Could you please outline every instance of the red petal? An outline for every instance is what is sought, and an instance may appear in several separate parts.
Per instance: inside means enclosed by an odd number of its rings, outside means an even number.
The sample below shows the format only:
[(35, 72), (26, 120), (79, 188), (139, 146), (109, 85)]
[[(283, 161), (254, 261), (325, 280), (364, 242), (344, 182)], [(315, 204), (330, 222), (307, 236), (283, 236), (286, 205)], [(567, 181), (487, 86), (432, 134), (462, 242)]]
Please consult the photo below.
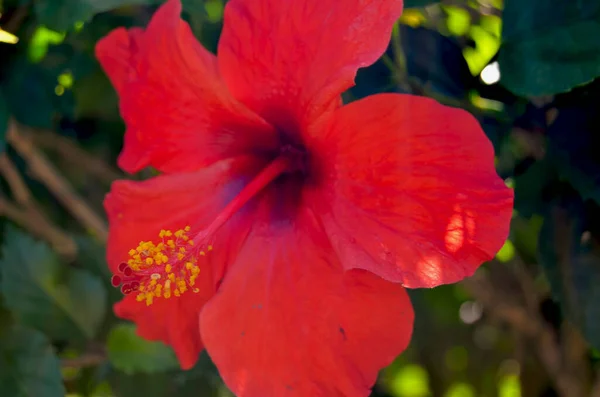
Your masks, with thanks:
[(327, 200), (320, 199), (322, 220), (332, 243), (346, 269), (366, 269), (388, 280), (401, 283), (407, 287), (430, 287), (457, 281), (472, 274), (481, 263), (494, 257), (507, 238), (512, 211), (513, 193), (498, 176), (495, 170), (493, 148), (475, 118), (464, 110), (447, 107), (427, 98), (405, 95), (381, 94), (355, 102), (337, 111), (329, 127), (313, 132), (312, 145), (327, 176)]
[[(197, 172), (161, 176), (142, 182), (116, 181), (104, 202), (110, 225), (107, 252), (108, 265), (113, 272), (117, 272), (120, 264), (127, 260), (129, 250), (136, 247), (140, 241), (156, 240), (161, 229), (179, 230), (189, 224), (192, 228), (191, 234), (198, 232), (207, 226), (235, 194), (243, 187), (245, 180), (264, 165), (250, 158), (238, 158), (219, 162)], [(174, 297), (168, 300), (159, 297), (149, 306), (135, 300), (135, 294), (128, 296), (114, 307), (117, 316), (137, 322), (139, 334), (151, 340), (160, 340), (174, 347), (183, 368), (189, 368), (194, 364), (202, 347), (197, 325), (198, 314), (203, 304), (212, 297), (225, 271), (226, 266), (236, 254), (251, 225), (242, 221), (245, 213), (241, 212), (229, 221), (214, 237), (214, 248), (200, 264), (200, 274), (196, 282), (199, 293), (186, 292), (179, 298)]]
[(219, 68), (229, 88), (235, 96), (266, 119), (291, 134), (295, 128), (302, 128), (327, 109), (340, 105), (340, 94), (353, 85), (357, 69), (371, 64), (381, 56), (388, 44), (393, 24), (400, 16), (403, 4), (402, 0), (309, 0), (298, 1), (278, 0), (230, 0), (226, 6), (223, 30), (218, 50)]
[(121, 112), (127, 127), (124, 149), (119, 158), (119, 166), (129, 172), (135, 172), (149, 165), (165, 172), (194, 170), (224, 158), (240, 154), (269, 149), (275, 146), (277, 136), (272, 128), (265, 121), (232, 98), (218, 72), (216, 58), (197, 42), (188, 25), (180, 18), (181, 6), (179, 0), (169, 0), (156, 13), (146, 30), (133, 29), (128, 32), (122, 28), (114, 31), (99, 42), (96, 48), (96, 55), (119, 93)]
[(412, 332), (413, 312), (408, 296), (401, 286), (387, 282), (367, 272), (356, 270), (344, 272), (323, 234), (307, 216), (294, 222), (294, 227), (280, 225), (254, 229), (216, 296), (204, 307), (200, 319), (201, 334), (209, 354), (217, 366), (227, 386), (239, 397), (279, 397), (292, 396), (367, 397), (379, 370), (390, 363), (408, 344)]

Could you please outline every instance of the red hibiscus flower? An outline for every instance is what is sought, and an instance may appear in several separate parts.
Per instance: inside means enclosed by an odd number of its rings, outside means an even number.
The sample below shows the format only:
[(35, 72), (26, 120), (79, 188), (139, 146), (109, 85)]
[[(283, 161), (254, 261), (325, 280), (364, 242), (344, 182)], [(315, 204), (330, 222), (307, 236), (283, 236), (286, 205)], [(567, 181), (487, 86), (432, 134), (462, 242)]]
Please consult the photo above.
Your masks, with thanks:
[(120, 110), (128, 128), (118, 165), (130, 173), (151, 165), (162, 174), (143, 182), (117, 181), (104, 201), (110, 223), (108, 262), (125, 297), (115, 308), (116, 315), (136, 322), (140, 336), (172, 345), (184, 370), (193, 366), (201, 350), (206, 348), (229, 388), (240, 397), (322, 396), (367, 397), (379, 371), (407, 347), (411, 334), (414, 315), (405, 288), (428, 287), (455, 282), (472, 274), (481, 263), (492, 258), (507, 237), (512, 208), (512, 193), (495, 173), (493, 148), (475, 119), (465, 111), (443, 106), (433, 100), (409, 95), (379, 94), (343, 106), (340, 94), (352, 85), (357, 69), (373, 63), (385, 51), (393, 25), (402, 12), (402, 0), (229, 0), (217, 57), (205, 50), (194, 38), (188, 25), (180, 19), (180, 1), (170, 0), (158, 10), (146, 29), (117, 29), (99, 42), (96, 54), (120, 96)]

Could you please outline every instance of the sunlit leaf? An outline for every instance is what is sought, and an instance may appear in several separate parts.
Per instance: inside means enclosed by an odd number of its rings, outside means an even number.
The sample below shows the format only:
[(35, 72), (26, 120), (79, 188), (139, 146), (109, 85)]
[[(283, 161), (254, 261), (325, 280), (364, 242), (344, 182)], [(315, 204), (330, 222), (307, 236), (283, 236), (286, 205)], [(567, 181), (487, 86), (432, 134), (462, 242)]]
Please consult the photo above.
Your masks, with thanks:
[(7, 229), (3, 249), (3, 257), (0, 261), (0, 279), (1, 291), (5, 304), (22, 323), (40, 330), (53, 339), (61, 340), (93, 338), (105, 314), (106, 308), (106, 290), (98, 278), (83, 270), (70, 267), (58, 259), (56, 255), (48, 246), (13, 228)]

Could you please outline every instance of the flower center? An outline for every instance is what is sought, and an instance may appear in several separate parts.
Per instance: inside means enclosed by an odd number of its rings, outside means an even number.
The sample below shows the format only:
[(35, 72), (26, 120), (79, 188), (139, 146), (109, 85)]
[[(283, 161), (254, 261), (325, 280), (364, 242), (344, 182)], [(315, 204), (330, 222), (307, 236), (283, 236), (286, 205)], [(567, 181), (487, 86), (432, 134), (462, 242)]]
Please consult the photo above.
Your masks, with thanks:
[(137, 292), (136, 300), (151, 305), (155, 298), (169, 299), (173, 296), (178, 297), (190, 290), (194, 293), (198, 293), (199, 289), (194, 287), (197, 278), (201, 270), (198, 262), (201, 257), (206, 255), (213, 247), (207, 243), (212, 235), (251, 199), (278, 177), (287, 172), (294, 172), (303, 167), (303, 154), (289, 147), (289, 149), (282, 149), (281, 154), (272, 161), (264, 168), (226, 205), (209, 226), (190, 237), (191, 227), (187, 226), (174, 232), (170, 230), (161, 230), (156, 241), (141, 241), (136, 248), (129, 250), (129, 259), (119, 265), (117, 274), (113, 275), (111, 282), (114, 287), (120, 287), (123, 294), (127, 295), (133, 292)]
[[(168, 299), (172, 296), (178, 297), (189, 290), (196, 293), (200, 290), (194, 286), (200, 271), (198, 264), (199, 257), (207, 255), (204, 250), (195, 248), (195, 241), (189, 238), (190, 226), (173, 232), (169, 230), (161, 230), (159, 234), (160, 242), (156, 243), (152, 241), (141, 241), (137, 247), (129, 251), (129, 260), (120, 264), (118, 268), (118, 274), (113, 275), (111, 282), (114, 287), (121, 287), (122, 293), (126, 295), (136, 291), (138, 292), (136, 299), (149, 305), (153, 303), (154, 298), (163, 298)], [(212, 246), (208, 245), (205, 251), (212, 251)]]

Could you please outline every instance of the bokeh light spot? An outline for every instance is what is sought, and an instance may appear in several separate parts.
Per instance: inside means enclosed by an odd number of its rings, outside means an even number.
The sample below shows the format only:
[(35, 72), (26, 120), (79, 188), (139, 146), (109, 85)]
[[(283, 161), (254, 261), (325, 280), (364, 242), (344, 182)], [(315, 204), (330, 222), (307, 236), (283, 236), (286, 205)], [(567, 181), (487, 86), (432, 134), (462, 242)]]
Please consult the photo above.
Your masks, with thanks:
[(505, 244), (503, 246), (500, 250), (496, 255), (496, 259), (501, 262), (505, 263), (510, 261), (514, 258), (515, 254), (515, 248), (513, 244), (510, 240), (506, 240)]
[(494, 84), (499, 81), (501, 76), (498, 62), (494, 62), (487, 65), (481, 72), (480, 76), (483, 82), (488, 85)]
[(522, 396), (520, 383), (518, 375), (509, 375), (500, 379), (498, 383), (498, 397), (520, 397)]
[(455, 383), (450, 386), (444, 396), (445, 397), (476, 397), (476, 392), (473, 386), (466, 383)]
[(427, 371), (421, 366), (415, 364), (411, 364), (400, 368), (390, 383), (390, 388), (393, 395), (399, 397), (426, 397), (430, 395), (429, 378)]
[(483, 310), (482, 306), (477, 302), (471, 301), (467, 301), (469, 302), (464, 302), (461, 306), (459, 310), (459, 315), (461, 320), (466, 324), (472, 324), (479, 320), (482, 316)]

